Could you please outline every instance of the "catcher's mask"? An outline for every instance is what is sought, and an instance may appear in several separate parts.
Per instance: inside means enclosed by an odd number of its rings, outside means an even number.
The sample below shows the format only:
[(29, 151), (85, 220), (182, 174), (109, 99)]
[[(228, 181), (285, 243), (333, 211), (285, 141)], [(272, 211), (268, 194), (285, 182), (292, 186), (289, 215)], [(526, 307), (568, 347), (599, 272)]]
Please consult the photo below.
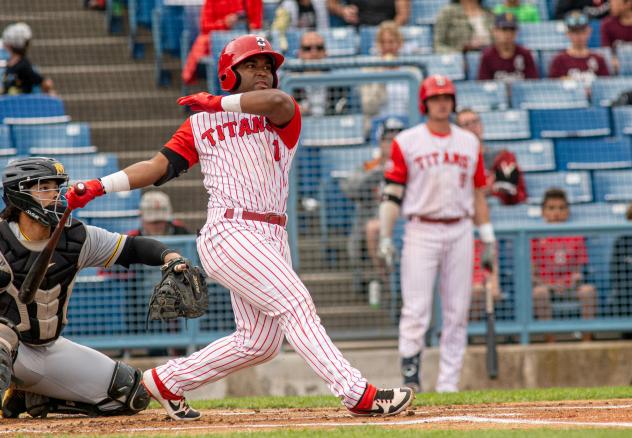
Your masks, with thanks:
[[(45, 226), (56, 227), (66, 207), (65, 193), (68, 182), (68, 177), (62, 164), (53, 158), (41, 157), (31, 157), (12, 161), (5, 167), (2, 175), (3, 199), (7, 206), (11, 205), (25, 213), (30, 217)], [(50, 181), (57, 183), (57, 187), (50, 187)], [(55, 192), (50, 197), (48, 192)], [(71, 224), (69, 219), (66, 225)]]

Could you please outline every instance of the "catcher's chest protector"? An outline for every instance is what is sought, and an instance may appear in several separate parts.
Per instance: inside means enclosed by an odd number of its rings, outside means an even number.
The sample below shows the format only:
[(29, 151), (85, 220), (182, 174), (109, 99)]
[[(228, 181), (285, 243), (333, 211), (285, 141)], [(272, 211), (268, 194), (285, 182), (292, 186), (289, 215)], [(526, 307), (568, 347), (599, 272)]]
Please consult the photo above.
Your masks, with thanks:
[[(17, 300), (17, 293), (29, 270), (39, 253), (31, 251), (22, 245), (13, 233), (6, 221), (0, 221), (0, 250), (11, 267), (14, 278), (13, 284), (4, 293), (0, 293), (0, 316), (6, 317), (16, 325), (23, 342), (34, 345), (47, 343), (58, 338), (66, 322), (66, 317), (68, 290), (78, 271), (77, 265), (81, 249), (86, 239), (87, 232), (83, 224), (78, 221), (73, 221), (72, 225), (64, 229), (40, 288), (31, 304), (25, 305)], [(25, 309), (28, 314), (28, 320), (22, 319)], [(43, 295), (41, 291), (49, 291)]]

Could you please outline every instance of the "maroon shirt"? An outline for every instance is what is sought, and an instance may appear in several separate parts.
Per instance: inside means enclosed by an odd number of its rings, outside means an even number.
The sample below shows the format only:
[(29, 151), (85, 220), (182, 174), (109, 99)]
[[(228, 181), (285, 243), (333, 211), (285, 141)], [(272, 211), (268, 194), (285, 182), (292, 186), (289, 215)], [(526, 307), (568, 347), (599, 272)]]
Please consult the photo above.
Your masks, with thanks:
[(602, 20), (601, 25), (601, 46), (606, 47), (613, 47), (617, 41), (628, 42), (632, 42), (632, 26), (626, 26), (621, 23), (617, 17), (609, 16)]
[(483, 51), (480, 62), (478, 76), (478, 80), (504, 79), (537, 79), (538, 75), (534, 60), (530, 51), (520, 45), (516, 45), (514, 55), (508, 59), (501, 58), (497, 50), (494, 46), (489, 47)]
[(586, 75), (595, 76), (609, 76), (609, 71), (605, 59), (600, 54), (592, 52), (587, 57), (573, 57), (565, 51), (559, 53), (552, 61), (550, 66), (549, 75), (552, 78), (559, 78), (568, 76), (573, 78), (578, 79)]

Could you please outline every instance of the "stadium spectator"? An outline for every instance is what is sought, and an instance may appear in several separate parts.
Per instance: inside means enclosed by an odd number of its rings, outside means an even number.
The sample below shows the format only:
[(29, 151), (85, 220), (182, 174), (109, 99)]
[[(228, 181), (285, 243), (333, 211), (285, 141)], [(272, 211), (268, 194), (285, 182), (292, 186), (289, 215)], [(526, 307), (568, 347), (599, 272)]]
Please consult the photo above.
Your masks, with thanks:
[(526, 48), (516, 44), (516, 39), (518, 27), (518, 23), (515, 16), (509, 13), (500, 14), (495, 17), (495, 25), (493, 31), (494, 45), (484, 50), (481, 57), (478, 75), (478, 80), (485, 80), (498, 79), (503, 80), (538, 79), (537, 69), (531, 52)]
[(50, 78), (43, 77), (34, 68), (26, 55), (32, 36), (32, 32), (27, 23), (19, 22), (10, 25), (5, 28), (2, 35), (2, 42), (9, 55), (2, 80), (3, 90), (3, 94), (28, 94), (33, 92), (35, 87), (39, 87), (43, 93), (55, 94), (53, 82)]
[[(377, 249), (379, 238), (379, 227), (378, 210), (385, 168), (390, 156), (391, 146), (394, 137), (406, 127), (404, 120), (399, 117), (392, 116), (385, 119), (378, 128), (376, 137), (379, 142), (376, 158), (363, 163), (362, 167), (341, 182), (341, 189), (345, 195), (355, 202), (356, 208), (353, 226), (347, 242), (347, 247), (352, 266), (361, 270), (367, 259), (371, 261), (372, 268), (380, 274), (371, 281), (376, 283), (379, 291), (385, 282), (386, 273), (383, 268), (383, 264), (377, 255)], [(363, 286), (360, 290), (365, 290)]]
[(632, 42), (632, 0), (610, 0), (610, 15), (601, 21), (601, 45), (605, 47), (609, 47), (613, 50), (612, 59), (613, 69), (618, 72), (619, 70), (619, 63), (615, 51), (617, 45), (624, 42)]
[(506, 13), (510, 13), (515, 15), (520, 23), (531, 22), (540, 22), (540, 17), (538, 9), (534, 4), (526, 2), (522, 2), (519, 0), (505, 0), (504, 2), (499, 4), (494, 7), (493, 11), (495, 15)]
[(482, 6), (480, 0), (452, 0), (452, 4), (446, 5), (440, 12), (434, 26), (434, 51), (440, 53), (459, 52), (473, 50), (479, 50), (491, 44), (491, 32), (494, 18), (493, 14)]
[(471, 132), (478, 138), (481, 143), (485, 164), (487, 171), (487, 186), (486, 190), (487, 194), (498, 198), (503, 205), (513, 205), (521, 203), (525, 201), (527, 197), (526, 186), (522, 172), (513, 153), (505, 148), (496, 153), (488, 151), (484, 146), (483, 137), (484, 128), (478, 113), (472, 109), (468, 108), (464, 108), (459, 110), (456, 116), (456, 124), (461, 127)]
[[(533, 273), (533, 305), (535, 316), (541, 320), (548, 320), (552, 318), (552, 303), (562, 303), (579, 301), (581, 305), (581, 315), (583, 319), (593, 319), (595, 315), (596, 303), (596, 291), (594, 286), (586, 283), (583, 277), (583, 271), (589, 262), (585, 240), (584, 236), (552, 236), (533, 239), (531, 243), (531, 257)], [(542, 216), (546, 223), (552, 224), (566, 222), (570, 214), (570, 208), (565, 191), (558, 188), (550, 188), (545, 192), (542, 203)], [(586, 341), (592, 339), (592, 333), (583, 333), (582, 339)], [(547, 335), (547, 341), (554, 341), (553, 335)]]
[[(632, 316), (632, 235), (622, 235), (617, 238), (613, 246), (612, 255), (610, 262), (610, 282), (612, 290), (612, 295), (610, 299), (611, 308), (616, 316)], [(632, 222), (632, 204), (629, 204), (626, 213), (626, 219)]]
[(567, 13), (576, 10), (580, 10), (584, 13), (591, 19), (601, 19), (608, 15), (610, 8), (608, 0), (557, 0), (554, 16), (554, 20), (563, 20)]
[(333, 15), (341, 18), (346, 24), (357, 26), (365, 25), (372, 26), (378, 25), (385, 20), (392, 20), (401, 25), (405, 25), (408, 21), (410, 13), (410, 0), (348, 0), (344, 3), (339, 0), (327, 0), (328, 11)]
[(568, 78), (580, 81), (589, 86), (594, 80), (596, 76), (609, 76), (609, 71), (605, 59), (598, 53), (592, 51), (588, 48), (588, 44), (592, 31), (589, 22), (588, 17), (580, 11), (571, 11), (565, 18), (565, 23), (567, 30), (567, 35), (571, 43), (569, 48), (561, 52), (552, 60), (549, 71), (550, 78)]
[(142, 222), (140, 228), (129, 232), (128, 235), (148, 236), (169, 235), (180, 235), (191, 234), (182, 222), (173, 219), (173, 211), (170, 199), (168, 195), (161, 191), (154, 190), (144, 193), (140, 202), (140, 214)]
[[(295, 89), (293, 95), (300, 107), (301, 112), (304, 116), (309, 115), (318, 116), (347, 114), (350, 110), (350, 105), (349, 98), (351, 91), (349, 87), (345, 87), (335, 86), (331, 87), (315, 86), (306, 86), (308, 87)], [(327, 55), (324, 37), (320, 33), (313, 31), (309, 31), (302, 34), (298, 55), (299, 59), (307, 61), (314, 61), (324, 59)], [(322, 70), (310, 70), (313, 72), (322, 72)]]
[[(408, 113), (409, 95), (409, 88), (407, 83), (390, 81), (386, 83), (373, 83), (361, 86), (361, 96), (363, 113), (370, 119), (374, 116), (385, 117), (389, 115), (405, 115)], [(384, 59), (390, 60), (398, 57), (403, 46), (404, 40), (399, 27), (394, 21), (385, 21), (380, 24), (376, 34), (375, 45), (378, 55)], [(384, 68), (368, 68), (364, 71), (379, 71), (384, 70)]]
[(239, 30), (249, 31), (262, 28), (263, 16), (263, 0), (245, 0), (241, 1), (227, 0), (205, 0), (200, 13), (200, 31), (191, 48), (182, 72), (182, 79), (185, 84), (190, 84), (195, 82), (199, 60), (210, 53), (210, 33), (216, 31)]
[(284, 0), (275, 11), (275, 18), (271, 26), (271, 31), (276, 31), (278, 36), (277, 43), (282, 51), (287, 51), (288, 45), (286, 34), (289, 28), (293, 28), (305, 30), (314, 30), (321, 31), (329, 28), (329, 15), (327, 9), (326, 0)]

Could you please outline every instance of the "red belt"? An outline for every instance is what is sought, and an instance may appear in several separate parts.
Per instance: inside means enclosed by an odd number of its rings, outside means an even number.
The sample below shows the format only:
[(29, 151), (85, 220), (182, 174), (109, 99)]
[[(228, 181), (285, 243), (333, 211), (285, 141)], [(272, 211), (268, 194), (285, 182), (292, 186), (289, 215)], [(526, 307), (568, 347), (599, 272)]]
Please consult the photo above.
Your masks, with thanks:
[[(241, 214), (241, 218), (245, 220), (250, 220), (264, 222), (272, 224), (281, 226), (285, 226), (287, 222), (287, 218), (284, 214), (282, 215), (274, 213), (260, 213), (249, 211), (243, 210)], [(227, 219), (233, 219), (235, 215), (235, 211), (232, 207), (226, 210), (224, 216)]]
[(457, 223), (464, 219), (464, 217), (446, 218), (432, 218), (424, 216), (415, 215), (411, 215), (407, 217), (410, 221), (425, 222), (430, 223), (453, 224)]

